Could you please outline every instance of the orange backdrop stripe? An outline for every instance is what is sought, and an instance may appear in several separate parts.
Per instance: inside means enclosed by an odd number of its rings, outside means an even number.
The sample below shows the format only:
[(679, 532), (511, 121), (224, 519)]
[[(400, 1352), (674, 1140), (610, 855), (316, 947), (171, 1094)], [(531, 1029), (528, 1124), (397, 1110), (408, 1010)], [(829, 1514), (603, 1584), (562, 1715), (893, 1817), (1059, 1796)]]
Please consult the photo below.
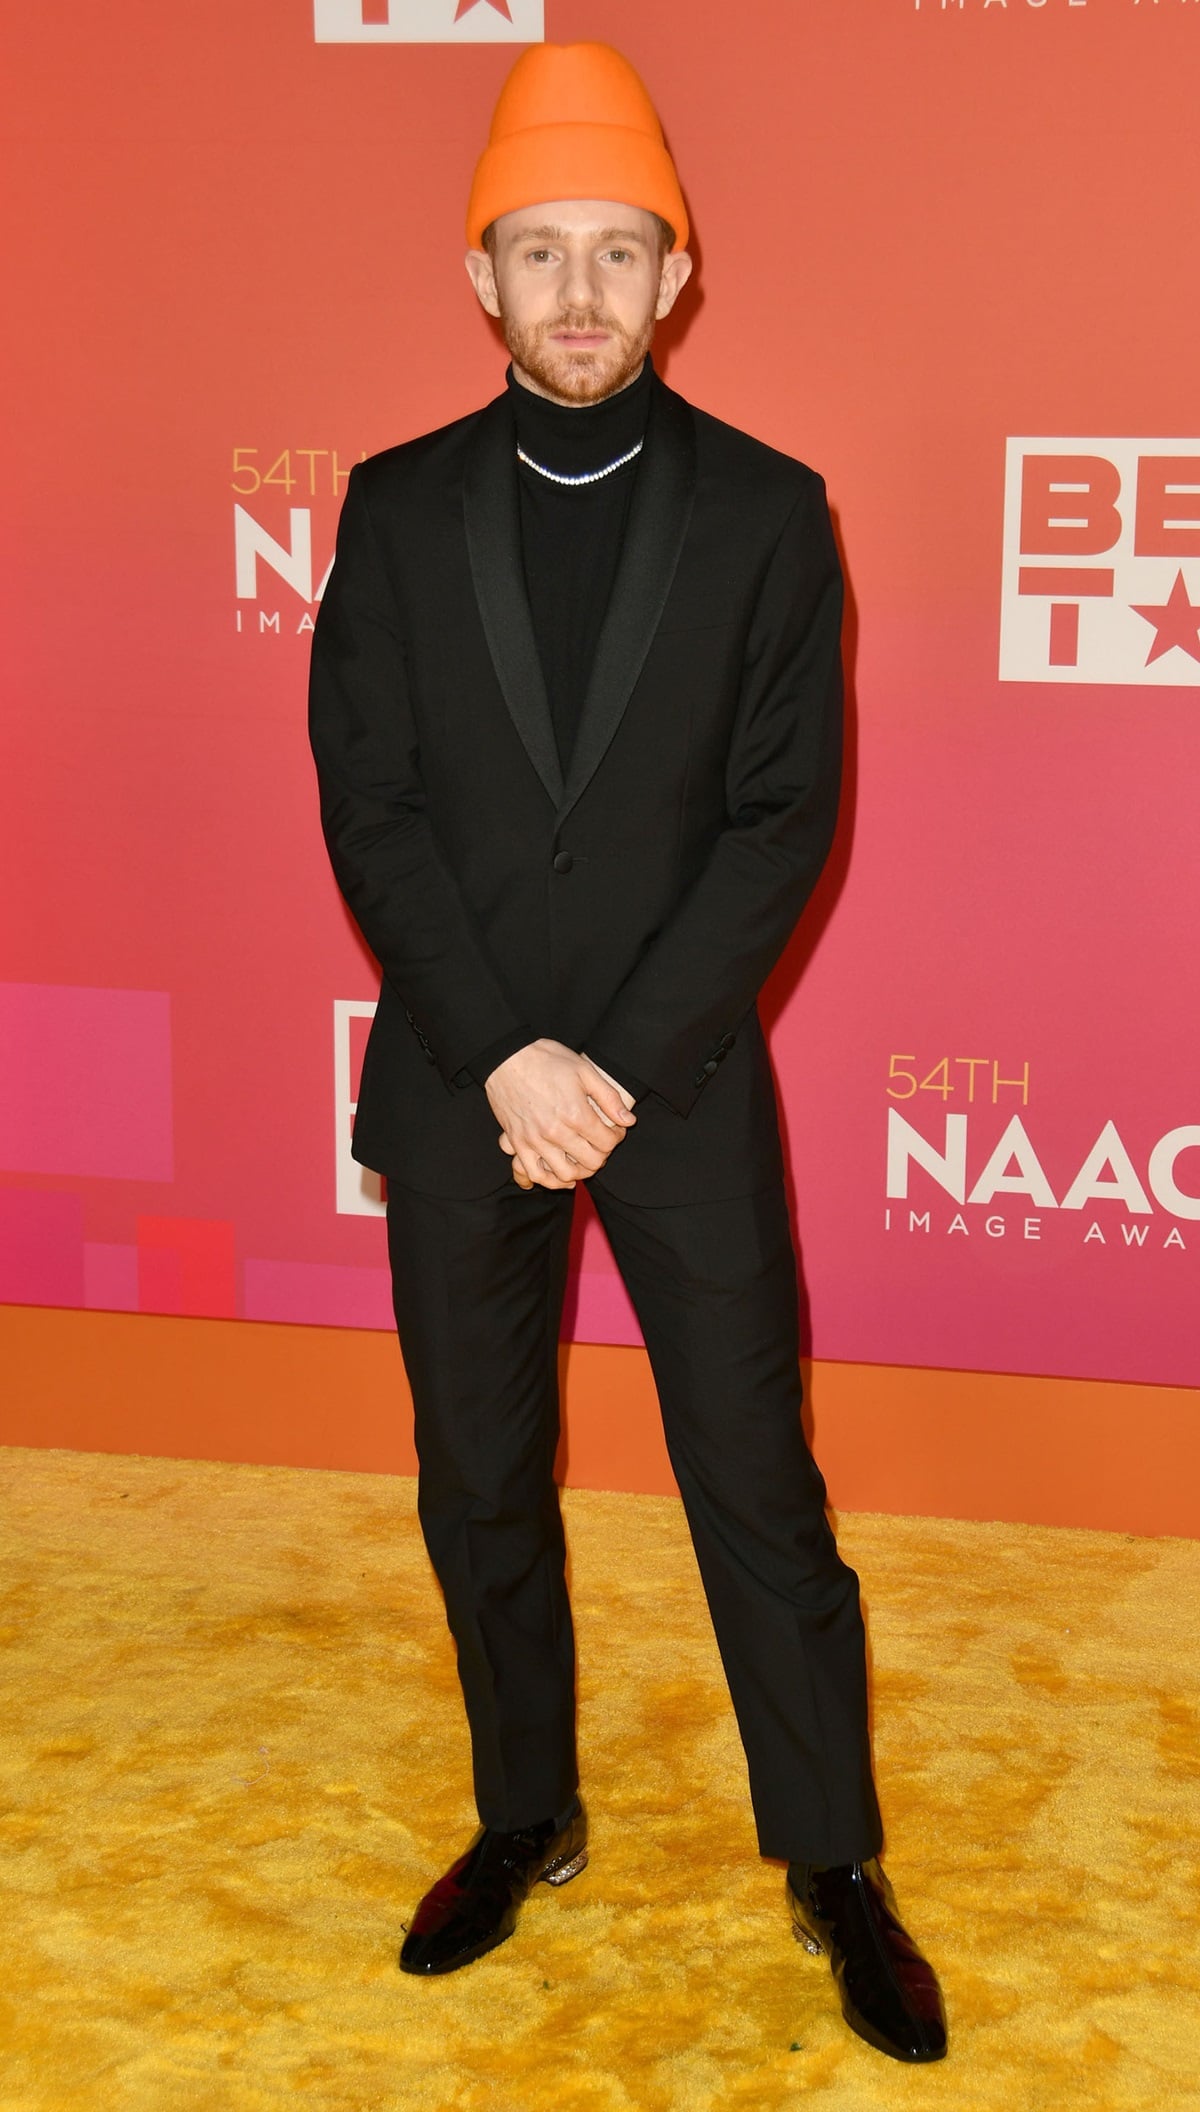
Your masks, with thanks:
[[(415, 1470), (409, 1396), (396, 1340), (379, 1332), (0, 1306), (0, 1356), (9, 1394), (0, 1435), (7, 1444), (412, 1474)], [(834, 1504), (843, 1508), (1077, 1526), (1155, 1534), (1200, 1535), (1200, 1390), (825, 1362), (812, 1368), (810, 1391), (816, 1446)], [(647, 1357), (642, 1349), (576, 1344), (564, 1349), (566, 1417), (560, 1471), (574, 1487), (673, 1492)]]

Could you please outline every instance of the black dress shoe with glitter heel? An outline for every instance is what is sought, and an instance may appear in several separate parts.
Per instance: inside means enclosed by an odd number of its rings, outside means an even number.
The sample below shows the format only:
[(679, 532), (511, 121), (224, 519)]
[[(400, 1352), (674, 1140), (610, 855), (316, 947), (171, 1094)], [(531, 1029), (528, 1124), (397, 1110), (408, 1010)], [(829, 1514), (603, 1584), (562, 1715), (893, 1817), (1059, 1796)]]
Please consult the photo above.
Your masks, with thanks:
[(509, 1833), (483, 1828), (468, 1849), (422, 1899), (400, 1952), (399, 1963), (404, 1972), (421, 1975), (444, 1974), (461, 1968), (497, 1946), (513, 1933), (519, 1909), (534, 1884), (540, 1881), (559, 1887), (580, 1872), (588, 1862), (586, 1815), (578, 1799), (564, 1821), (551, 1820)]
[(945, 2011), (937, 1977), (900, 1923), (892, 1888), (875, 1859), (867, 1862), (827, 1867), (801, 1864), (789, 1865), (788, 1888), (796, 1935), (810, 1952), (829, 1956), (845, 2019), (855, 2032), (883, 2053), (909, 2063), (929, 2062), (943, 2057), (948, 2044)]

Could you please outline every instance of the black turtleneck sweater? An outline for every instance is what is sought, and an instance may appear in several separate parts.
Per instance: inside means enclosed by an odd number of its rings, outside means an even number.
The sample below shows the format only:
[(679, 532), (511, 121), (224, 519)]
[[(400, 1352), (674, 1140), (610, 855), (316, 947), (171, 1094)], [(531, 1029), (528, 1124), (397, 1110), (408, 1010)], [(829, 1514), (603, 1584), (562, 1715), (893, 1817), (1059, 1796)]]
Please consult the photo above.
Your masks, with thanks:
[[(616, 575), (639, 459), (592, 484), (560, 485), (518, 460), (522, 556), (535, 636), (547, 690), (560, 764), (567, 772), (601, 628)], [(530, 391), (508, 369), (507, 380), (514, 411), (517, 445), (535, 463), (562, 476), (575, 476), (601, 469), (636, 446), (646, 434), (653, 370), (648, 357), (636, 381), (599, 404), (575, 407), (557, 404)], [(529, 1026), (480, 1052), (467, 1069), (481, 1085), (498, 1064), (534, 1039), (540, 1030)], [(620, 1065), (619, 1056), (594, 1049), (587, 1053), (638, 1098), (644, 1088)]]
[[(518, 462), (522, 552), (533, 625), (547, 689), (561, 766), (566, 774), (600, 632), (613, 587), (639, 458), (593, 484), (558, 485), (524, 462)], [(645, 436), (653, 370), (648, 359), (636, 381), (596, 406), (562, 406), (533, 393), (507, 372), (519, 448), (542, 468), (567, 476), (590, 474), (626, 454)]]

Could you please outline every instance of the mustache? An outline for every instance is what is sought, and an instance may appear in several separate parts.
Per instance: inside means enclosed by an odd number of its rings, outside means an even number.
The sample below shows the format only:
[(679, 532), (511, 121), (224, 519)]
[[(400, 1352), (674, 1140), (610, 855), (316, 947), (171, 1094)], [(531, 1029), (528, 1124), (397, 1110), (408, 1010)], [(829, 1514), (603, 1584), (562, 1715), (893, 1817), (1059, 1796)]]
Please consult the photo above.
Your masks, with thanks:
[(577, 311), (567, 314), (563, 314), (542, 326), (542, 334), (545, 339), (561, 330), (585, 333), (604, 331), (624, 340), (628, 334), (617, 321), (600, 310), (581, 313)]

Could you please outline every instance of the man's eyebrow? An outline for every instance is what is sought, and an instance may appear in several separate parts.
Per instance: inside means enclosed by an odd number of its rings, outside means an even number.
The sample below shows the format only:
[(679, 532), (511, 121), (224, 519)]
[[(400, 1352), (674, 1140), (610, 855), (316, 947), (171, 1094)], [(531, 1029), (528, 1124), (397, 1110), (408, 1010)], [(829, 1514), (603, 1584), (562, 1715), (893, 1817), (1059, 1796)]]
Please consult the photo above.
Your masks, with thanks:
[[(570, 231), (551, 225), (521, 228), (510, 238), (514, 244), (531, 240), (548, 241), (565, 241), (570, 239)], [(619, 241), (636, 243), (645, 241), (645, 237), (634, 230), (613, 227), (598, 231), (592, 239), (603, 243)]]

